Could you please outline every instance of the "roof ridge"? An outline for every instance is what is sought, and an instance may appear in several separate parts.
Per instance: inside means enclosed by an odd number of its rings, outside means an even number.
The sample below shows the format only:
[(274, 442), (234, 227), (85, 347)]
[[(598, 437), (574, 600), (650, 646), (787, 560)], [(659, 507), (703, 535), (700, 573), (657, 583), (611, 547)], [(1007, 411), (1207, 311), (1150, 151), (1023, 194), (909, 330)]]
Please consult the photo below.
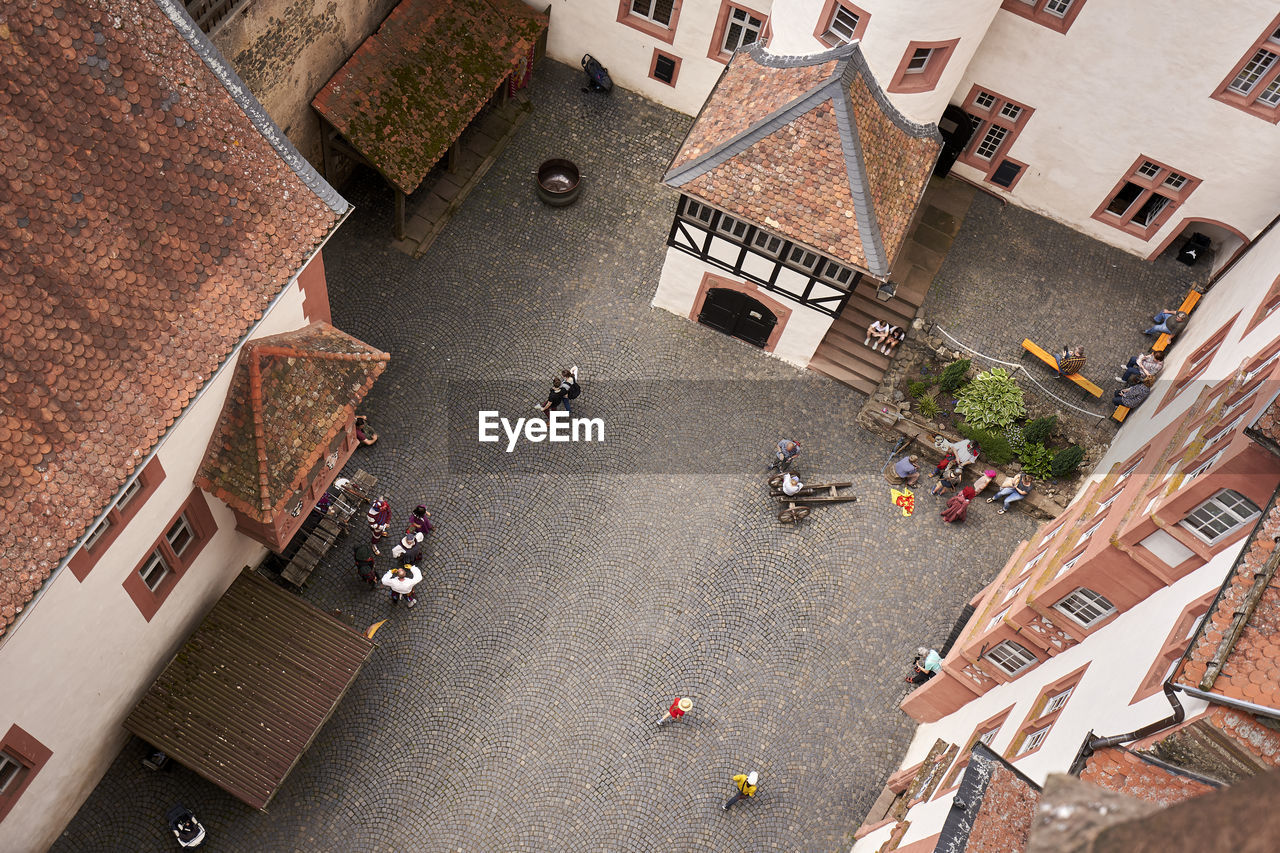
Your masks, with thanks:
[(849, 83), (845, 83), (846, 75), (842, 74), (840, 82), (840, 96), (832, 98), (838, 132), (843, 150), (849, 188), (858, 222), (858, 234), (861, 239), (867, 270), (876, 276), (887, 276), (890, 272), (880, 224), (869, 189), (863, 148), (857, 123), (852, 117), (852, 104)]
[(249, 408), (253, 426), (253, 435), (258, 465), (257, 478), (259, 509), (265, 511), (270, 510), (269, 495), (269, 481), (266, 470), (268, 462), (266, 451), (265, 426), (262, 410), (262, 384), (261, 369), (256, 351), (251, 351), (245, 354), (249, 356)]
[(183, 4), (170, 0), (152, 0), (172, 23), (175, 29), (224, 87), (231, 98), (244, 113), (251, 123), (295, 174), (325, 205), (338, 214), (346, 213), (352, 206), (315, 169), (297, 150), (262, 106), (233, 68), (204, 32), (197, 27)]

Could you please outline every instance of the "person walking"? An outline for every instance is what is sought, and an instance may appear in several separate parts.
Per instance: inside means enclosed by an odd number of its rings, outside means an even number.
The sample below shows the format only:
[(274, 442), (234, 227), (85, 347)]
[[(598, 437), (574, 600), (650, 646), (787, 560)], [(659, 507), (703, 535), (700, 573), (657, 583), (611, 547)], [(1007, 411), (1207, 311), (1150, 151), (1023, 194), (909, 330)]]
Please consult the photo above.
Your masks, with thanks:
[(369, 584), (371, 588), (376, 588), (379, 580), (375, 568), (375, 555), (371, 545), (364, 543), (354, 546), (354, 556), (355, 568), (360, 579)]
[(561, 374), (561, 387), (564, 392), (564, 400), (562, 401), (565, 409), (571, 413), (569, 402), (571, 400), (576, 400), (580, 395), (582, 389), (578, 382), (579, 370), (579, 366), (575, 365), (570, 368), (563, 370)]
[(1124, 365), (1122, 375), (1114, 378), (1127, 385), (1139, 381), (1149, 376), (1154, 377), (1162, 370), (1165, 353), (1161, 351), (1145, 353), (1138, 356), (1131, 357), (1126, 365)]
[(662, 725), (668, 720), (679, 720), (691, 709), (692, 705), (691, 699), (687, 697), (675, 697), (670, 706), (664, 714), (657, 722), (658, 725)]
[(1188, 322), (1188, 314), (1183, 311), (1174, 311), (1170, 309), (1163, 309), (1153, 317), (1153, 325), (1143, 332), (1148, 336), (1163, 334), (1169, 334), (1171, 338), (1175, 338)]
[(769, 467), (770, 471), (774, 469), (785, 472), (790, 469), (801, 448), (801, 444), (796, 441), (784, 438), (777, 442), (777, 449), (775, 453), (775, 460)]
[(367, 520), (371, 533), (371, 546), (375, 555), (381, 554), (378, 544), (388, 533), (391, 519), (391, 511), (388, 499), (384, 494), (373, 501), (367, 513)]
[(422, 572), (416, 565), (408, 564), (403, 567), (388, 571), (382, 578), (381, 583), (390, 589), (390, 596), (393, 604), (402, 599), (406, 600), (407, 606), (411, 608), (417, 605), (416, 596), (414, 589), (422, 579)]
[(561, 380), (559, 376), (553, 376), (551, 383), (551, 387), (546, 401), (537, 407), (550, 422), (552, 417), (551, 413), (557, 406), (564, 405), (566, 412), (570, 411), (566, 399), (567, 389), (563, 388), (561, 384)]
[(422, 533), (417, 533), (406, 530), (400, 541), (392, 549), (392, 556), (399, 565), (417, 565), (421, 562), (422, 556), (421, 543), (424, 537)]
[(894, 473), (898, 477), (908, 486), (914, 485), (918, 481), (919, 475), (919, 471), (918, 467), (919, 457), (915, 454), (902, 458), (895, 463), (894, 468)]
[(427, 511), (425, 505), (419, 504), (411, 513), (406, 533), (425, 534), (431, 533), (434, 529), (434, 525), (431, 520), (431, 513)]
[(754, 797), (757, 791), (759, 775), (757, 771), (753, 770), (748, 773), (734, 775), (732, 779), (738, 789), (738, 793), (732, 796), (727, 802), (723, 804), (722, 809), (727, 811), (734, 804), (743, 799), (748, 799)]
[(1032, 487), (1032, 478), (1023, 471), (1016, 478), (1010, 477), (1005, 480), (1000, 490), (991, 498), (986, 499), (989, 504), (999, 500), (1003, 500), (1003, 507), (998, 510), (998, 514), (1004, 514), (1014, 502), (1024, 499), (1029, 493)]

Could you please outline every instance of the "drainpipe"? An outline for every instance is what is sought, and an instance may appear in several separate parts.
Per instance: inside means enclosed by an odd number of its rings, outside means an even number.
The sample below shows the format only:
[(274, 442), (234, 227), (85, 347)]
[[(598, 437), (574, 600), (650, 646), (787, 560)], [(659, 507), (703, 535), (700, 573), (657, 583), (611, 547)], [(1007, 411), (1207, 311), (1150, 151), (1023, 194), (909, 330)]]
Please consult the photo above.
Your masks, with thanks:
[(1106, 737), (1094, 737), (1091, 731), (1067, 772), (1073, 776), (1078, 776), (1083, 769), (1086, 761), (1098, 750), (1115, 746), (1144, 738), (1171, 726), (1181, 723), (1185, 717), (1185, 710), (1178, 699), (1171, 683), (1167, 680), (1161, 687), (1173, 710), (1171, 715), (1128, 733)]
[(241, 350), (296, 281), (298, 277), (320, 253), (329, 240), (355, 209), (349, 204), (347, 210), (324, 239), (307, 258), (306, 261), (269, 303), (260, 319), (245, 333), (225, 360), (197, 392), (166, 433), (136, 466), (132, 475), (128, 477), (103, 510), (91, 520), (83, 536), (51, 572), (0, 637), (0, 651), (15, 634), (17, 629), (55, 580), (66, 568), (71, 559), (78, 553), (86, 539), (108, 514), (125, 491), (136, 481), (147, 464), (156, 456), (167, 439), (178, 427), (186, 415), (205, 394), (219, 376), (230, 366), (234, 365)]

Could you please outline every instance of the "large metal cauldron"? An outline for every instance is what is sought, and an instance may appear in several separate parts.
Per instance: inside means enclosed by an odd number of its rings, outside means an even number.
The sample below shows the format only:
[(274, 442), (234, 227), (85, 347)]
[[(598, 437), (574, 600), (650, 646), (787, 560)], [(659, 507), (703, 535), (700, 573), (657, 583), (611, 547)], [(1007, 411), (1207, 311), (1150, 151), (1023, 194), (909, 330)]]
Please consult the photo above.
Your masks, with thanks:
[(575, 202), (581, 190), (581, 175), (576, 165), (570, 161), (563, 159), (550, 159), (543, 162), (536, 172), (538, 196), (543, 202), (551, 206), (566, 206)]

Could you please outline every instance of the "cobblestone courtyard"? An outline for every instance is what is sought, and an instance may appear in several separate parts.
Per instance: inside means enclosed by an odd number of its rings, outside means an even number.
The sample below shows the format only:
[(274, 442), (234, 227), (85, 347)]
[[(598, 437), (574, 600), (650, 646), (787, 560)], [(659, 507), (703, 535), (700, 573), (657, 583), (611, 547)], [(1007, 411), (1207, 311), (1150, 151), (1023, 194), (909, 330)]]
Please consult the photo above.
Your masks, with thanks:
[[(141, 745), (127, 746), (55, 847), (59, 852), (168, 848), (162, 814), (180, 800), (205, 820), (213, 851), (840, 851), (901, 756), (913, 725), (896, 707), (914, 646), (942, 641), (963, 604), (998, 571), (1033, 521), (977, 503), (965, 526), (945, 526), (925, 489), (911, 519), (892, 507), (880, 473), (891, 445), (853, 425), (862, 397), (830, 380), (792, 369), (745, 344), (650, 307), (676, 195), (657, 182), (690, 121), (618, 89), (609, 97), (581, 92), (579, 71), (545, 61), (535, 78), (533, 117), (425, 257), (416, 262), (390, 248), (390, 194), (367, 172), (343, 188), (358, 209), (324, 251), (336, 325), (393, 355), (364, 407), (383, 438), (352, 460), (381, 478), (400, 526), (420, 499), (432, 509), (438, 528), (430, 542), (416, 610), (397, 609), (356, 580), (342, 541), (305, 594), (319, 606), (351, 613), (360, 628), (386, 617), (375, 656), (264, 815), (253, 811), (182, 768), (158, 774), (140, 768)], [(500, 447), (475, 443), (476, 411), (482, 404), (512, 418), (534, 415), (553, 370), (576, 363), (583, 369), (581, 412), (607, 424), (604, 444)], [(764, 490), (762, 470), (769, 446), (784, 433), (805, 442), (800, 469), (807, 479), (853, 480), (859, 503), (818, 509), (803, 526), (782, 527)], [(552, 209), (537, 202), (531, 173), (547, 157), (573, 158), (585, 173), (583, 198), (572, 208)], [(755, 768), (762, 774), (756, 799), (721, 812), (733, 774)], [(663, 706), (676, 694), (693, 697), (693, 711), (678, 725), (654, 726)]]

